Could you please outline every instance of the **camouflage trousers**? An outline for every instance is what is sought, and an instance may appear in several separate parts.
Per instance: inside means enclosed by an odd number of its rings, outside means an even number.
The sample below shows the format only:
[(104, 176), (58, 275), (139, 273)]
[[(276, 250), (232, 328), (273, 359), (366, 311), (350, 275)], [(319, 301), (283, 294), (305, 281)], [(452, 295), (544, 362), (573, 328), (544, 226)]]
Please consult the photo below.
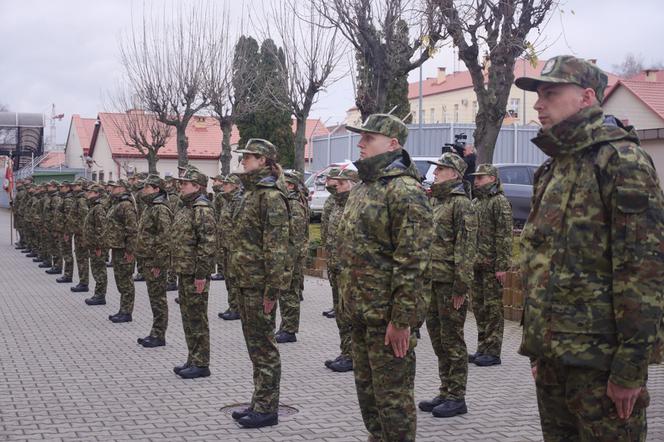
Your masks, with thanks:
[(112, 251), (112, 258), (114, 277), (117, 289), (120, 293), (120, 313), (128, 314), (132, 314), (134, 305), (135, 293), (135, 288), (133, 278), (134, 260), (127, 262), (125, 258), (125, 249), (118, 249), (114, 248)]
[(342, 311), (339, 301), (338, 282), (339, 273), (334, 269), (328, 266), (328, 277), (332, 290), (335, 318), (339, 333), (340, 341), (340, 355), (347, 357), (352, 358), (351, 339), (352, 325), (346, 313)]
[(51, 264), (51, 266), (62, 270), (62, 258), (60, 254), (59, 243), (57, 239), (57, 234), (54, 232), (43, 231), (42, 233), (45, 238), (45, 256), (47, 263)]
[(153, 315), (153, 322), (150, 336), (161, 339), (165, 339), (165, 335), (168, 324), (168, 308), (166, 287), (167, 283), (167, 278), (166, 269), (161, 269), (159, 276), (155, 277), (150, 268), (144, 268), (144, 275), (151, 308)]
[(107, 289), (107, 268), (106, 264), (107, 254), (107, 250), (102, 249), (101, 256), (96, 255), (95, 249), (89, 250), (90, 262), (90, 267), (93, 278), (95, 282), (94, 297), (97, 298), (105, 298)]
[(477, 353), (500, 357), (503, 339), (504, 321), (504, 315), (502, 301), (502, 292), (499, 284), (493, 271), (481, 271), (475, 270), (475, 277), (472, 301), (473, 311), (476, 319), (478, 332), (478, 342)]
[(415, 441), (417, 416), (414, 399), (414, 383), (416, 367), (415, 347), (417, 343), (415, 333), (411, 334), (408, 352), (404, 358), (395, 357), (391, 346), (384, 346), (386, 326), (371, 327), (358, 320), (352, 320), (352, 347), (354, 375), (358, 399), (364, 424), (372, 437), (376, 440), (387, 442), (396, 441)]
[(296, 257), (292, 272), (291, 283), (288, 290), (281, 293), (279, 299), (279, 307), (282, 319), (279, 329), (289, 333), (297, 333), (299, 330), (300, 316), (300, 299), (303, 289), (303, 279), (304, 281), (303, 268), (304, 262), (303, 257)]
[(64, 239), (64, 233), (59, 235), (59, 244), (60, 256), (62, 257), (64, 264), (64, 276), (71, 278), (73, 277), (74, 260), (72, 250), (72, 238), (70, 234), (67, 240)]
[(169, 261), (169, 267), (167, 271), (167, 284), (177, 284), (177, 276), (176, 272), (172, 270), (172, 267)]
[(243, 334), (253, 368), (254, 391), (252, 396), (251, 407), (257, 412), (266, 413), (278, 412), (281, 372), (281, 365), (280, 356), (274, 335), (276, 316), (276, 308), (269, 314), (264, 314), (263, 303), (264, 288), (240, 288), (239, 311), (241, 318)]
[(434, 351), (438, 359), (438, 370), (441, 383), (439, 396), (451, 400), (460, 400), (465, 398), (468, 372), (467, 350), (464, 338), (464, 327), (468, 305), (467, 298), (458, 310), (453, 307), (452, 283), (433, 282), (431, 301), (427, 315), (426, 322)]
[(230, 269), (229, 260), (230, 255), (229, 255), (228, 251), (224, 251), (223, 256), (224, 281), (227, 289), (228, 297), (228, 309), (233, 312), (239, 312), (239, 303), (240, 289), (237, 284), (237, 282), (231, 273), (225, 269)]
[(206, 284), (202, 293), (196, 293), (196, 289), (194, 283), (195, 279), (194, 275), (186, 274), (178, 274), (179, 285), (178, 290), (178, 295), (183, 327), (188, 351), (187, 362), (198, 367), (208, 367), (210, 358), (210, 336), (208, 318), (208, 302), (210, 283), (209, 276), (206, 280)]
[(89, 272), (90, 274), (89, 265), (89, 252), (84, 242), (82, 234), (78, 233), (74, 235), (74, 247), (76, 262), (77, 271), (79, 276), (79, 282), (84, 285), (89, 285)]
[(564, 366), (553, 362), (539, 361), (536, 379), (537, 398), (543, 435), (546, 442), (591, 441), (645, 441), (647, 432), (646, 409), (650, 401), (648, 391), (644, 388), (637, 400), (631, 417), (625, 421), (618, 418), (615, 406), (606, 393), (609, 372), (589, 368)]

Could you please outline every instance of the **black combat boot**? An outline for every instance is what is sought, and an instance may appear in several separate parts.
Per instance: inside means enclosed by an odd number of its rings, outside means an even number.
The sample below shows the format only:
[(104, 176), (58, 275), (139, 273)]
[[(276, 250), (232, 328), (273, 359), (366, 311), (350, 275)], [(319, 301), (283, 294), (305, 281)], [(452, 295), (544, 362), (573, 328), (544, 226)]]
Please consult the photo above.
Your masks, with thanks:
[(57, 278), (56, 281), (56, 282), (61, 283), (71, 283), (72, 281), (72, 277), (64, 275), (62, 276)]
[(446, 400), (441, 404), (432, 409), (432, 413), (434, 417), (439, 417), (443, 418), (447, 417), (451, 417), (467, 413), (467, 407), (464, 399), (459, 400)]
[(279, 343), (286, 343), (297, 342), (297, 338), (295, 333), (290, 333), (282, 330), (278, 332), (277, 332), (275, 336), (276, 342)]
[(438, 396), (428, 401), (422, 401), (418, 403), (418, 405), (419, 409), (425, 412), (432, 412), (433, 409), (439, 405), (440, 405), (446, 401), (446, 399), (440, 396)]
[(88, 292), (89, 290), (89, 288), (87, 284), (84, 284), (80, 283), (75, 286), (70, 288), (71, 291), (74, 292)]
[(182, 370), (177, 373), (181, 377), (187, 379), (193, 379), (202, 377), (206, 377), (210, 376), (211, 372), (210, 373), (209, 367), (198, 367), (193, 365), (189, 367)]
[(335, 361), (330, 364), (328, 368), (336, 372), (347, 372), (353, 370), (353, 363), (351, 358), (344, 356)]
[(247, 415), (237, 420), (240, 425), (246, 428), (259, 428), (269, 426), (278, 425), (278, 413), (275, 412), (271, 413), (261, 413), (253, 411), (250, 411)]
[(85, 298), (85, 303), (92, 306), (95, 305), (106, 305), (105, 296), (96, 295), (90, 298), (86, 299)]

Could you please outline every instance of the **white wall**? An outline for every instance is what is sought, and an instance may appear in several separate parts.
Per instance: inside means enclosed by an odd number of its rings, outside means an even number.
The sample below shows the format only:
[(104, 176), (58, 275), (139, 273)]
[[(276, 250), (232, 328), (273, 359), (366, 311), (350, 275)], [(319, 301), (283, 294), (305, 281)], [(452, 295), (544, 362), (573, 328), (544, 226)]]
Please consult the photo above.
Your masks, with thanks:
[(664, 180), (664, 140), (645, 140), (641, 142), (641, 145), (652, 158), (660, 180), (660, 185), (662, 185), (662, 180)]
[(65, 149), (65, 166), (72, 168), (84, 168), (84, 163), (82, 158), (83, 150), (78, 135), (72, 122), (69, 128), (69, 132)]
[[(93, 162), (91, 172), (96, 172), (99, 178), (99, 172), (104, 172), (104, 180), (106, 181), (118, 179), (118, 164), (113, 160), (109, 144), (103, 127), (101, 127), (98, 134), (92, 154)], [(108, 175), (112, 172), (112, 176)], [(126, 178), (126, 176), (122, 176), (122, 178)]]
[(628, 119), (630, 125), (634, 125), (636, 129), (651, 129), (664, 127), (664, 120), (658, 116), (655, 112), (648, 108), (642, 101), (626, 88), (622, 86), (619, 86), (607, 99), (602, 106), (606, 114), (610, 114), (614, 115), (620, 119)]

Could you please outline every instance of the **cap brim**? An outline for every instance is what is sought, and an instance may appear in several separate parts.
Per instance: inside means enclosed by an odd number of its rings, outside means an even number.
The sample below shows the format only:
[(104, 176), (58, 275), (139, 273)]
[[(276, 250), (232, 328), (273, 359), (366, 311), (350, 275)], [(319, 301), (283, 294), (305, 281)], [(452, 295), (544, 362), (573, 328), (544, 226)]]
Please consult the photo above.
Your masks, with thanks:
[(477, 173), (472, 173), (468, 175), (474, 176), (478, 176), (489, 175), (493, 176), (492, 174), (483, 172), (475, 172)]
[(373, 130), (369, 130), (365, 128), (356, 126), (348, 125), (344, 127), (349, 131), (356, 133), (370, 133), (375, 134), (382, 135), (382, 133)]
[(528, 91), (537, 92), (538, 87), (544, 84), (577, 84), (563, 79), (553, 77), (543, 76), (537, 76), (535, 77), (520, 77), (515, 80), (514, 84), (520, 89)]

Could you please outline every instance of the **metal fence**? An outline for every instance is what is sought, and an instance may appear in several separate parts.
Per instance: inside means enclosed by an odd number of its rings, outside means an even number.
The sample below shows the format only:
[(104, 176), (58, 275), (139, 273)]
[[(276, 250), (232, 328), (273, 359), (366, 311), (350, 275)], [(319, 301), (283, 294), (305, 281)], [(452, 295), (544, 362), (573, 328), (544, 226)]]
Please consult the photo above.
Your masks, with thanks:
[[(533, 126), (509, 125), (502, 128), (498, 137), (494, 154), (493, 163), (517, 163), (540, 164), (548, 157), (529, 141), (537, 134), (539, 127)], [(436, 157), (440, 156), (442, 144), (454, 142), (454, 135), (466, 133), (468, 143), (473, 143), (474, 124), (461, 124), (447, 123), (445, 124), (424, 124), (420, 135), (419, 125), (409, 125), (409, 136), (405, 147), (412, 156), (421, 156)], [(313, 160), (310, 166), (311, 171), (319, 170), (331, 163), (358, 159), (359, 153), (357, 146), (359, 135), (351, 132), (342, 135), (318, 137), (313, 139)]]

